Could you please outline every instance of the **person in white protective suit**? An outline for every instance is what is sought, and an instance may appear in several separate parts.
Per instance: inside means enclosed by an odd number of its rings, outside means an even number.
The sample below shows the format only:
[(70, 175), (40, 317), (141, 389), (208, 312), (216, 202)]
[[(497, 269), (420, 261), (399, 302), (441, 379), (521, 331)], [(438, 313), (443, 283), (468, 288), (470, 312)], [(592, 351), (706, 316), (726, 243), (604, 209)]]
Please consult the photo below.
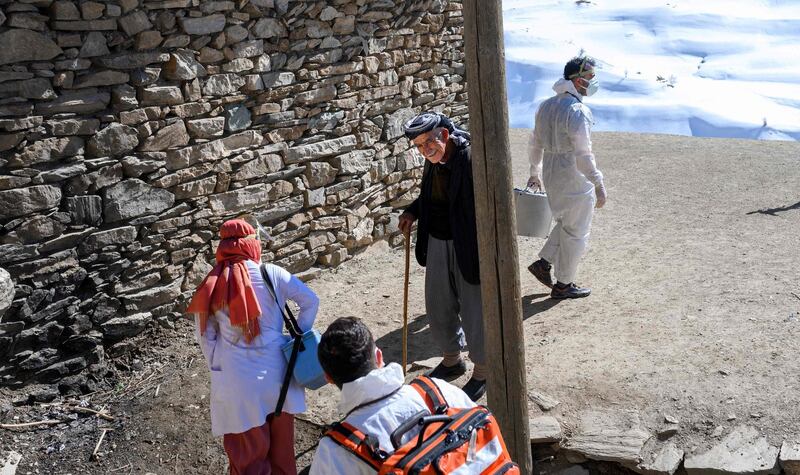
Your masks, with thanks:
[[(556, 95), (544, 101), (537, 111), (534, 130), (529, 143), (530, 176), (527, 186), (535, 190), (545, 188), (555, 225), (539, 255), (540, 259), (531, 264), (528, 269), (541, 283), (552, 289), (550, 298), (559, 299), (586, 297), (591, 293), (591, 289), (578, 287), (575, 282), (579, 262), (587, 247), (594, 207), (600, 208), (606, 203), (606, 192), (602, 174), (597, 168), (591, 145), (592, 112), (583, 102), (583, 97), (593, 95), (598, 90), (598, 82), (594, 75), (595, 60), (589, 57), (575, 57), (565, 65), (563, 78), (558, 80), (553, 87)], [(552, 270), (556, 280), (555, 285), (551, 276)]]

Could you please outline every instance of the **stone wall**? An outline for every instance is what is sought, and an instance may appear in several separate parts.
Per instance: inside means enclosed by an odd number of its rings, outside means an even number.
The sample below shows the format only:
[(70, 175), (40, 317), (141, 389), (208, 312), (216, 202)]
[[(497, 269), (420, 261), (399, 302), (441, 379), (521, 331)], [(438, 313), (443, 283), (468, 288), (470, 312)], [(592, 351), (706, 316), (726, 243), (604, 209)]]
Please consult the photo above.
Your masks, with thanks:
[(7, 269), (15, 283), (15, 299), (0, 319), (0, 386), (55, 381), (85, 370), (102, 370), (106, 357), (125, 353), (132, 345), (130, 338), (155, 323), (170, 326), (211, 264), (221, 221), (246, 213), (261, 223), (274, 238), (265, 257), (308, 279), (348, 259), (355, 252), (382, 238), (397, 244), (397, 209), (411, 202), (423, 163), (402, 136), (402, 122), (422, 109), (437, 109), (464, 123), (467, 114), (460, 1), (439, 0), (114, 0), (101, 2), (72, 0), (0, 0), (0, 267)]

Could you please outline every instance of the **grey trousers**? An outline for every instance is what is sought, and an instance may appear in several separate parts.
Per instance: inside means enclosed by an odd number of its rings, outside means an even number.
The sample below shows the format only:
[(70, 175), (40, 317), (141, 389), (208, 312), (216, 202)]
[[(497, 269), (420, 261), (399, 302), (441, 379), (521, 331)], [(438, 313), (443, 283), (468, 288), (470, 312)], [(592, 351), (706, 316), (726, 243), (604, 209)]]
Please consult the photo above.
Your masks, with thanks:
[(426, 262), (425, 293), (426, 310), (435, 342), (443, 353), (455, 353), (464, 348), (465, 339), (468, 346), (470, 359), (476, 364), (486, 364), (484, 341), (482, 309), (480, 285), (471, 284), (465, 281), (458, 266), (452, 240), (443, 241), (429, 236)]

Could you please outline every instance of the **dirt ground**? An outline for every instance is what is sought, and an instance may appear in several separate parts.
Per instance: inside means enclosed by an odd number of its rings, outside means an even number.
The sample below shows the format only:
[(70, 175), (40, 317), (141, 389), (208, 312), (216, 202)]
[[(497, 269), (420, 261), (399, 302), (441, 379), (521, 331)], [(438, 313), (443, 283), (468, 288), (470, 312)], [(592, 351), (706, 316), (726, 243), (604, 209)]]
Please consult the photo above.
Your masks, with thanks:
[[(800, 410), (797, 405), (800, 381), (800, 285), (797, 278), (800, 267), (800, 144), (607, 133), (595, 135), (595, 151), (608, 188), (608, 204), (595, 215), (591, 247), (579, 270), (579, 283), (594, 289), (589, 299), (556, 303), (525, 269), (543, 244), (543, 239), (519, 238), (528, 387), (561, 401), (550, 413), (570, 428), (581, 410), (589, 408), (638, 410), (648, 430), (662, 428), (665, 415), (679, 420), (680, 430), (673, 440), (689, 453), (703, 450), (743, 422), (759, 428), (773, 445), (800, 434)], [(18, 473), (78, 474), (87, 473), (223, 473), (226, 465), (220, 441), (210, 436), (208, 376), (187, 324), (180, 321), (175, 329), (155, 329), (140, 339), (134, 354), (117, 361), (118, 376), (100, 392), (81, 398), (95, 409), (105, 407), (114, 418), (113, 422), (65, 409), (66, 401), (59, 405), (16, 406), (11, 402), (25, 392), (0, 391), (0, 422), (23, 422), (70, 417), (74, 422), (40, 428), (0, 430), (0, 461), (11, 448), (23, 454)], [(399, 361), (402, 317), (403, 252), (381, 243), (310, 283), (322, 300), (317, 326), (321, 330), (336, 317), (354, 315), (367, 319), (388, 360)], [(419, 361), (438, 356), (427, 326), (423, 301), (424, 272), (412, 259), (409, 360)], [(297, 453), (313, 448), (325, 422), (336, 420), (337, 391), (330, 386), (308, 395), (309, 411), (297, 420)], [(527, 180), (526, 131), (514, 130), (511, 135), (516, 186)], [(110, 428), (98, 450), (99, 459), (89, 460), (104, 428)], [(299, 458), (299, 467), (309, 464), (312, 451)], [(532, 417), (543, 412), (530, 401)]]

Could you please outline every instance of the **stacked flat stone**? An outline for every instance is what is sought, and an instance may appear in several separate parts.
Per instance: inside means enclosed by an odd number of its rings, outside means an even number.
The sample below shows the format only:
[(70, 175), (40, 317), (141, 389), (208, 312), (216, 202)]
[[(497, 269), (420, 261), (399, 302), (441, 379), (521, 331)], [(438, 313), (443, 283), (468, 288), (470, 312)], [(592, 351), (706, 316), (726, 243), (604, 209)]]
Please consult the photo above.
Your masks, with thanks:
[(17, 386), (31, 381), (52, 382), (85, 370), (102, 371), (106, 356), (120, 354), (132, 346), (129, 339), (156, 322), (167, 325), (182, 312), (190, 294), (211, 266), (219, 224), (247, 212), (275, 237), (264, 257), (308, 279), (348, 259), (354, 251), (384, 238), (398, 245), (397, 212), (414, 198), (423, 163), (402, 134), (402, 122), (425, 108), (442, 111), (464, 125), (467, 118), (461, 4), (454, 0), (241, 0), (229, 1), (185, 0), (0, 0), (0, 264), (14, 281), (14, 299), (0, 319), (0, 385)]

